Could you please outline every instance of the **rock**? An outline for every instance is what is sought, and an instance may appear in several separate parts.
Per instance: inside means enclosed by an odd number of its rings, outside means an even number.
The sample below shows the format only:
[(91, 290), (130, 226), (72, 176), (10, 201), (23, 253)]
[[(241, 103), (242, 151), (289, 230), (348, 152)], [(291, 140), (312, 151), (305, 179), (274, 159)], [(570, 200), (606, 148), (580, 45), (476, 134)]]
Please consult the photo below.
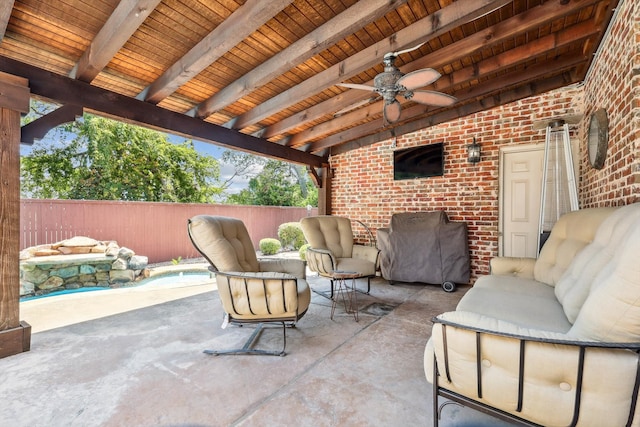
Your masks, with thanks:
[(74, 283), (69, 283), (64, 286), (65, 288), (66, 289), (71, 290), (75, 289), (79, 289), (82, 285), (81, 284), (77, 282), (72, 282)]
[(26, 281), (21, 281), (20, 284), (20, 296), (26, 295), (30, 295), (34, 293), (36, 287), (34, 283)]
[(109, 280), (109, 272), (107, 271), (98, 271), (97, 273), (96, 271), (95, 277), (98, 282), (108, 282)]
[(82, 246), (72, 247), (64, 246), (60, 246), (59, 248), (58, 246), (58, 251), (64, 255), (81, 254), (87, 254), (91, 252), (91, 247)]
[(50, 276), (46, 281), (38, 285), (37, 286), (38, 289), (45, 290), (53, 289), (61, 287), (63, 285), (64, 281), (61, 277), (55, 276)]
[(148, 257), (145, 256), (135, 255), (130, 258), (129, 263), (129, 268), (133, 270), (140, 270), (144, 268), (148, 265)]
[(91, 248), (91, 253), (105, 253), (107, 249), (107, 246), (103, 244), (99, 244)]
[(88, 237), (82, 236), (75, 236), (75, 237), (53, 244), (51, 248), (56, 249), (61, 246), (70, 247), (90, 247), (98, 245), (100, 242), (94, 239)]
[(119, 283), (130, 282), (134, 280), (134, 274), (133, 270), (112, 270), (110, 273), (110, 281), (113, 283)]
[(128, 260), (133, 256), (135, 255), (135, 252), (134, 251), (130, 249), (125, 247), (121, 247), (118, 252), (118, 257), (121, 258)]
[(88, 264), (83, 264), (79, 266), (79, 273), (82, 275), (90, 275), (95, 274), (96, 270), (97, 269), (93, 266)]
[(35, 269), (30, 271), (24, 271), (23, 278), (25, 281), (32, 282), (36, 284), (40, 284), (44, 282), (48, 279), (49, 275), (47, 271), (44, 271), (40, 269)]
[(33, 252), (33, 256), (38, 257), (44, 256), (48, 256), (61, 255), (61, 252), (57, 250), (53, 249), (39, 249)]
[(61, 268), (51, 271), (50, 276), (57, 276), (61, 278), (66, 279), (76, 276), (79, 274), (79, 267), (77, 266), (69, 266), (67, 267)]
[(114, 270), (126, 270), (128, 267), (128, 262), (127, 260), (122, 258), (117, 258), (111, 265), (111, 269)]
[(107, 245), (107, 249), (105, 251), (105, 255), (113, 257), (117, 257), (120, 248), (119, 247), (116, 243), (112, 242), (111, 242)]

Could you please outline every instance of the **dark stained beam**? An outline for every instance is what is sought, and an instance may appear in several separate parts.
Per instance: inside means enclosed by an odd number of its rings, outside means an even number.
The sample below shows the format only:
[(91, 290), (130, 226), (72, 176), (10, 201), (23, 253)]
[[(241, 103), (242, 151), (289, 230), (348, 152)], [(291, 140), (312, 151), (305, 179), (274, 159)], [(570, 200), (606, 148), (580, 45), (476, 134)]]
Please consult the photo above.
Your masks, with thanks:
[[(449, 91), (454, 85), (459, 85), (497, 73), (520, 64), (537, 57), (542, 57), (560, 48), (596, 35), (601, 29), (591, 21), (585, 21), (560, 31), (553, 33), (524, 45), (519, 46), (465, 68), (455, 71), (448, 75), (444, 76), (432, 85), (438, 91)], [(296, 148), (300, 147), (311, 141), (348, 127), (350, 123), (360, 122), (372, 116), (380, 116), (383, 108), (383, 101), (378, 101), (358, 110), (348, 113), (329, 121), (317, 125), (294, 135), (288, 140), (286, 145)], [(403, 104), (409, 103), (404, 98), (400, 97), (399, 101)]]
[(0, 42), (1, 42), (5, 34), (8, 23), (10, 18), (14, 3), (14, 0), (3, 0), (0, 4)]
[(49, 130), (64, 123), (67, 123), (75, 120), (83, 114), (83, 107), (76, 105), (64, 105), (49, 113), (21, 127), (21, 143), (29, 145), (32, 145), (35, 141), (43, 138)]
[(366, 0), (355, 4), (318, 28), (300, 39), (282, 51), (240, 78), (197, 106), (190, 114), (202, 118), (206, 117), (229, 105), (280, 75), (326, 49), (338, 41), (362, 28), (365, 24), (373, 21), (383, 16), (388, 12), (404, 4), (408, 0)]
[[(598, 0), (577, 0), (567, 3), (563, 0), (556, 0), (548, 2), (475, 33), (461, 40), (446, 46), (401, 67), (401, 71), (405, 73), (423, 68), (437, 68), (450, 62), (454, 62), (481, 49), (490, 47), (560, 18), (565, 15), (573, 13), (580, 9), (595, 3)], [(355, 90), (348, 90), (335, 97), (293, 115), (277, 123), (272, 124), (260, 132), (260, 136), (268, 139), (286, 132), (294, 128), (319, 119), (329, 113), (333, 113), (370, 97), (371, 93)], [(366, 84), (372, 85), (372, 80)]]
[(87, 82), (91, 82), (111, 60), (154, 9), (161, 0), (121, 0), (112, 14), (107, 20), (90, 45), (85, 51), (74, 68), (70, 73), (70, 77)]
[(511, 2), (510, 0), (466, 0), (456, 2), (443, 8), (412, 25), (405, 28), (377, 43), (359, 52), (313, 77), (262, 103), (251, 110), (235, 118), (226, 125), (237, 129), (242, 129), (252, 125), (290, 106), (302, 101), (310, 96), (370, 68), (381, 61), (385, 53), (421, 43), (443, 34), (455, 27), (473, 20), (493, 10)]
[[(383, 130), (383, 131), (353, 139), (341, 145), (331, 147), (331, 154), (338, 154), (347, 152), (354, 149), (366, 146), (401, 135), (429, 127), (482, 111), (490, 109), (525, 98), (533, 96), (575, 83), (570, 72), (564, 72), (558, 75), (523, 84), (509, 90), (493, 94), (488, 93), (479, 100), (470, 102), (453, 109), (442, 111), (421, 119), (416, 120), (397, 127)], [(494, 86), (500, 85), (502, 81), (495, 81)]]
[(64, 104), (77, 105), (98, 113), (187, 137), (205, 141), (235, 149), (241, 150), (294, 163), (320, 167), (326, 162), (324, 158), (267, 141), (159, 107), (149, 103), (132, 98), (26, 64), (0, 55), (0, 71), (27, 78), (32, 93)]
[(185, 55), (170, 67), (154, 82), (138, 95), (138, 99), (142, 99), (149, 102), (158, 103), (173, 93), (181, 86), (194, 77), (271, 19), (283, 9), (293, 2), (293, 0), (271, 0), (267, 2), (263, 0), (248, 0), (204, 38)]

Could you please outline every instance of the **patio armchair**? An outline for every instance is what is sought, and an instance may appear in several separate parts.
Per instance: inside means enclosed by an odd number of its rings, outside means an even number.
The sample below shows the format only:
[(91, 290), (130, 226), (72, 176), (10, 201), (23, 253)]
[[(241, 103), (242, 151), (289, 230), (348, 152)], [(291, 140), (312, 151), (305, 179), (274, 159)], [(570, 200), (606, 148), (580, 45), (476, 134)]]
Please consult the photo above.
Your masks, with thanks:
[(334, 288), (333, 271), (339, 271), (357, 272), (359, 278), (367, 278), (367, 293), (370, 293), (370, 279), (375, 276), (379, 266), (379, 251), (375, 246), (355, 245), (350, 218), (325, 215), (301, 218), (300, 224), (306, 239), (310, 246), (306, 254), (306, 259), (310, 270), (331, 280), (331, 298), (333, 298)]
[[(204, 350), (208, 354), (242, 354), (285, 355), (286, 343), (286, 326), (293, 327), (306, 312), (310, 303), (310, 290), (305, 278), (305, 261), (293, 259), (270, 259), (258, 260), (246, 227), (241, 220), (227, 217), (204, 215), (197, 215), (188, 220), (188, 234), (194, 246), (210, 264), (209, 270), (215, 273), (219, 296), (224, 310), (223, 328), (227, 323), (239, 325), (259, 324), (242, 348), (226, 350)], [(265, 323), (282, 325), (283, 335), (283, 346), (281, 351), (271, 351), (252, 348), (254, 342), (259, 336)]]

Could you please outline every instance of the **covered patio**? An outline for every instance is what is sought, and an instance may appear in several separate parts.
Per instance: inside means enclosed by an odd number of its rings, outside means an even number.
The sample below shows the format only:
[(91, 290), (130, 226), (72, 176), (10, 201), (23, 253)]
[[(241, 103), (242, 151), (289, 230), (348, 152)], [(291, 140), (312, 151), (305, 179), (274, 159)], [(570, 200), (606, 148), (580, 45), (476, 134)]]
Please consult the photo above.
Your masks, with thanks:
[[(250, 327), (220, 329), (222, 309), (215, 291), (215, 281), (194, 287), (135, 288), (92, 292), (47, 298), (23, 303), (23, 316), (34, 328), (32, 352), (0, 360), (2, 376), (0, 424), (19, 426), (208, 426), (393, 426), (430, 425), (432, 409), (431, 388), (421, 375), (424, 340), (430, 333), (432, 316), (454, 307), (466, 287), (454, 294), (443, 293), (439, 286), (391, 285), (381, 279), (374, 279), (370, 295), (359, 294), (360, 317), (358, 322), (339, 308), (334, 319), (330, 320), (330, 301), (314, 292), (309, 313), (287, 335), (287, 355), (283, 357), (240, 356), (211, 356), (201, 353), (206, 348), (235, 346), (251, 334)], [(442, 426), (501, 426), (509, 424), (459, 406), (447, 405), (442, 412)], [(279, 348), (282, 337), (277, 329), (266, 329), (260, 339), (259, 346)], [(312, 276), (308, 278), (313, 288), (320, 291), (328, 287), (328, 280)], [(68, 325), (51, 320), (66, 318)]]
[[(0, 4), (0, 230), (0, 370), (6, 378), (0, 401), (11, 406), (0, 415), (11, 421), (24, 417), (27, 425), (183, 425), (430, 425), (433, 398), (422, 369), (422, 355), (434, 315), (451, 309), (479, 275), (487, 274), (491, 257), (506, 254), (504, 220), (523, 205), (531, 208), (534, 198), (506, 203), (504, 156), (524, 148), (538, 151), (545, 142), (544, 128), (559, 119), (569, 122), (580, 207), (617, 206), (637, 202), (640, 194), (640, 94), (639, 5), (634, 0), (460, 0), (336, 1), (332, 0), (224, 1), (170, 0), (9, 0)], [(393, 286), (375, 282), (369, 302), (393, 303), (390, 313), (364, 310), (358, 323), (347, 317), (330, 322), (326, 301), (314, 294), (311, 311), (291, 333), (290, 354), (283, 358), (208, 358), (200, 352), (209, 344), (225, 344), (233, 335), (219, 329), (219, 305), (213, 290), (116, 315), (33, 333), (19, 302), (19, 143), (31, 144), (55, 126), (74, 120), (86, 111), (252, 153), (306, 165), (320, 190), (319, 212), (359, 219), (373, 229), (386, 227), (393, 212), (445, 210), (451, 219), (468, 223), (472, 280), (457, 293), (446, 294), (434, 286)], [(393, 154), (397, 149), (443, 142), (443, 176), (400, 181), (393, 177)], [(389, 52), (401, 74), (433, 68), (440, 77), (382, 99), (386, 91), (373, 80), (384, 72), (383, 57)], [(588, 152), (590, 119), (599, 108), (609, 112), (605, 164), (594, 167)], [(33, 96), (60, 104), (57, 110), (21, 128), (19, 122)], [(450, 425), (497, 425), (453, 407), (447, 406), (443, 418)], [(477, 139), (482, 149), (478, 163), (467, 161), (467, 146)], [(437, 92), (428, 102), (413, 102), (412, 91)], [(435, 105), (443, 97), (456, 100), (451, 105)]]

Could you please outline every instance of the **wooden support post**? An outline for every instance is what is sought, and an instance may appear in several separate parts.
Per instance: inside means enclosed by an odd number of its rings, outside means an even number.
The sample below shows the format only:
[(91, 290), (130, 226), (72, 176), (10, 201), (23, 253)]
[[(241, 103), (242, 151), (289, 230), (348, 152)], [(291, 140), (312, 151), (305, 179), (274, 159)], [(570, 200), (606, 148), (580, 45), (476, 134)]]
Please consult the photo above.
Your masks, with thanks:
[(29, 111), (30, 92), (27, 79), (0, 72), (0, 358), (30, 350), (31, 328), (26, 322), (20, 322), (19, 317), (20, 284), (19, 275), (20, 186), (20, 114)]
[(321, 186), (318, 190), (318, 215), (330, 215), (332, 210), (331, 198), (332, 194), (331, 188), (332, 184), (332, 177), (333, 171), (329, 166), (325, 166), (322, 170), (321, 178), (322, 182)]

